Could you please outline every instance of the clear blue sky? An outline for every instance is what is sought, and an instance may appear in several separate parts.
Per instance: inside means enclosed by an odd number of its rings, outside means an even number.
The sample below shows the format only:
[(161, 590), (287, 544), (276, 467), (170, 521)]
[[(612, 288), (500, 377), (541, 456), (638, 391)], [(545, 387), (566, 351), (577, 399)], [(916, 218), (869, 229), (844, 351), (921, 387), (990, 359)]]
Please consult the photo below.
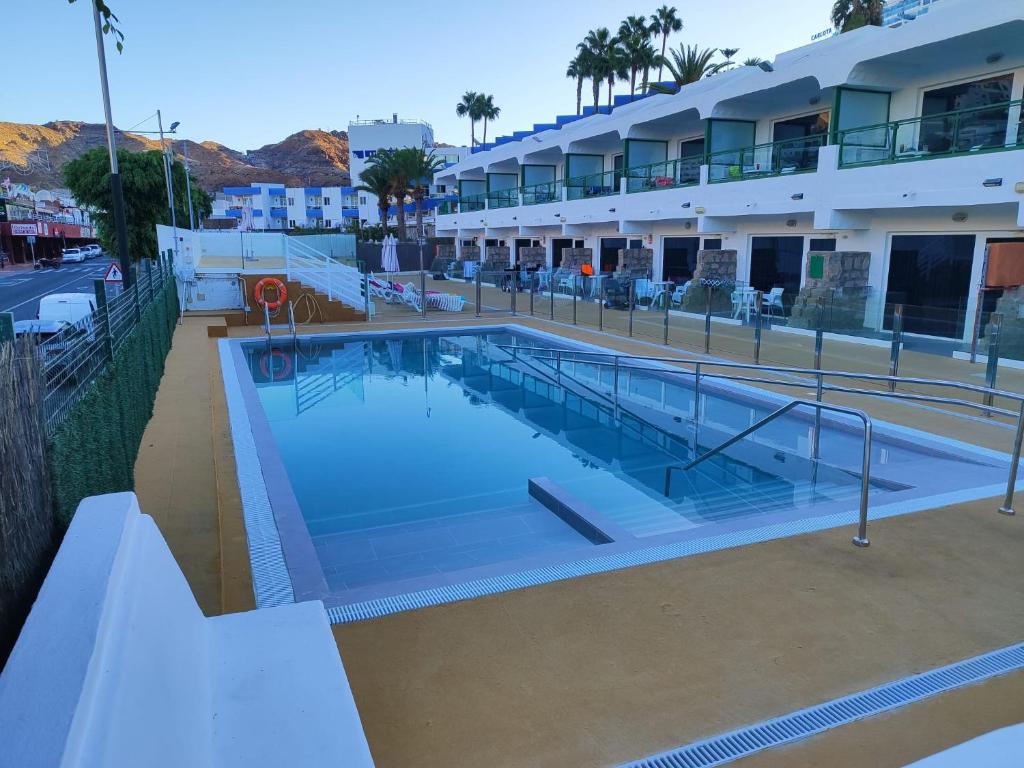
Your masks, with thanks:
[[(304, 128), (345, 129), (350, 119), (398, 115), (430, 121), (440, 142), (468, 144), (469, 124), (454, 115), (454, 106), (467, 88), (492, 94), (503, 113), (489, 136), (521, 129), (575, 110), (575, 85), (563, 75), (576, 43), (593, 27), (606, 26), (614, 30), (629, 13), (650, 13), (664, 0), (389, 0), (109, 0), (127, 38), (121, 56), (108, 44), (108, 62), (115, 124), (126, 130), (161, 108), (166, 124), (181, 121), (180, 135), (197, 140), (215, 140), (237, 149), (253, 149)], [(89, 0), (68, 5), (66, 0), (4, 1), (0, 15), (6, 28), (25, 32), (5, 36), (4, 58), (22, 85), (0, 91), (0, 120), (39, 123), (57, 119), (102, 120), (102, 113)], [(710, 47), (739, 47), (739, 57), (769, 57), (809, 42), (812, 34), (826, 28), (832, 0), (721, 0), (699, 3), (675, 0), (685, 28), (670, 39), (670, 47), (683, 42)], [(138, 128), (156, 130), (155, 118)]]

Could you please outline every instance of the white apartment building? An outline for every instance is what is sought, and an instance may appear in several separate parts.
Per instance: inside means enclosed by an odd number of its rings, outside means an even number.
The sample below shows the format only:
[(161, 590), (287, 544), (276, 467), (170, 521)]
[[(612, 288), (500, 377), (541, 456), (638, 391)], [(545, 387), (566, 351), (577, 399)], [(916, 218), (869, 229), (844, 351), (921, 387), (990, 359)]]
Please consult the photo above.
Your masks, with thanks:
[[(422, 147), (444, 162), (446, 167), (453, 165), (469, 155), (469, 147), (438, 146), (435, 142), (432, 126), (424, 121), (400, 119), (395, 113), (391, 119), (356, 120), (349, 123), (348, 129), (349, 149), (349, 170), (354, 185), (359, 185), (359, 174), (366, 168), (368, 160), (381, 149), (395, 149), (409, 147)], [(380, 215), (376, 196), (367, 192), (359, 191), (357, 204), (360, 221), (369, 224), (380, 223)], [(450, 192), (444, 182), (430, 186), (430, 196), (435, 200), (442, 198)], [(432, 216), (436, 206), (433, 200), (427, 203), (428, 213)], [(407, 212), (412, 212), (411, 205), (407, 205)], [(395, 213), (393, 205), (391, 215)]]
[(914, 19), (929, 12), (934, 4), (940, 0), (886, 0), (883, 7), (883, 24), (888, 25)]
[(689, 85), (675, 95), (650, 95), (580, 119), (563, 118), (499, 140), (435, 175), (435, 182), (459, 189), (458, 210), (437, 216), (437, 235), (455, 237), (458, 256), (466, 246), (510, 246), (514, 261), (520, 246), (544, 246), (548, 265), (557, 268), (565, 247), (591, 248), (595, 270), (613, 271), (620, 248), (650, 248), (653, 278), (685, 285), (709, 251), (734, 253), (736, 282), (766, 292), (781, 288), (789, 308), (811, 277), (821, 284), (820, 261), (808, 262), (807, 253), (838, 251), (869, 256), (865, 290), (872, 296), (864, 316), (865, 328), (890, 328), (892, 305), (903, 304), (905, 331), (947, 338), (968, 338), (982, 283), (988, 244), (1007, 241), (1024, 244), (1024, 3), (1019, 0), (942, 0), (942, 9), (895, 28), (867, 27), (783, 53), (765, 67), (739, 67)]
[(279, 184), (259, 182), (246, 187), (224, 187), (213, 202), (213, 218), (237, 218), (237, 228), (245, 230), (286, 230), (298, 227), (313, 228), (342, 229), (346, 221), (359, 218), (354, 187), (285, 187)]

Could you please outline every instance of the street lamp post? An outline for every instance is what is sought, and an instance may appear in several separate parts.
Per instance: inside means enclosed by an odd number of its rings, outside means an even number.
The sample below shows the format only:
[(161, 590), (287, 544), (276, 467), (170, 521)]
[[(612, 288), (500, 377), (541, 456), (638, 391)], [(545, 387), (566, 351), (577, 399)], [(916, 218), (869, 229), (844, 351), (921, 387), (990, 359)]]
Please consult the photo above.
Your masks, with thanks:
[[(167, 152), (164, 141), (164, 133), (162, 123), (162, 117), (159, 108), (157, 114), (161, 148), (161, 151), (164, 163), (168, 197), (168, 202), (171, 218), (173, 237), (175, 263), (180, 263), (178, 256), (178, 237), (177, 233), (173, 186), (173, 159), (168, 158)], [(171, 124), (169, 131), (173, 133), (176, 130), (178, 123), (176, 122)]]
[(103, 103), (104, 107), (106, 130), (111, 173), (110, 178), (116, 237), (124, 287), (128, 289), (133, 281), (130, 268), (131, 262), (129, 253), (122, 185), (119, 171), (115, 138), (110, 103), (102, 25), (98, 4), (93, 3), (93, 16)]
[(195, 231), (195, 224), (192, 199), (191, 194), (189, 165), (187, 151), (187, 142), (182, 139), (182, 143), (186, 181), (186, 189), (188, 202), (190, 230)]

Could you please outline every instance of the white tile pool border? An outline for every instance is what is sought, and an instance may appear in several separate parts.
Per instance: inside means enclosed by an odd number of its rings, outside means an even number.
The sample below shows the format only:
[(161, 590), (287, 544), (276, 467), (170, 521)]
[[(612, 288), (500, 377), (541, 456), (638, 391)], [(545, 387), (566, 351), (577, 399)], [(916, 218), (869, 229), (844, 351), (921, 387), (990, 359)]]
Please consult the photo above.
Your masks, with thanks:
[[(420, 608), (434, 606), (598, 573), (629, 568), (709, 552), (855, 524), (856, 516), (851, 510), (821, 516), (781, 522), (774, 524), (577, 560), (327, 608), (331, 624), (351, 623)], [(248, 339), (223, 339), (219, 347), (247, 536), (257, 608), (295, 601), (294, 595), (279, 536), (231, 349), (253, 341)], [(386, 329), (330, 334), (333, 338), (405, 335), (436, 335), (440, 333), (522, 332), (528, 335), (545, 337), (566, 347), (611, 354), (615, 351), (514, 323), (502, 323), (493, 325), (413, 329)], [(869, 514), (872, 521), (1002, 494), (1006, 487), (1001, 484), (957, 490), (874, 507)], [(1007, 461), (1007, 454), (884, 422), (876, 431), (894, 433), (909, 438)], [(766, 400), (786, 401), (786, 396), (730, 381), (723, 384)], [(666, 363), (650, 362), (652, 369), (679, 370)], [(307, 340), (321, 335), (306, 334), (299, 337)]]
[(229, 340), (223, 339), (218, 345), (234, 451), (236, 471), (250, 556), (252, 578), (256, 607), (262, 608), (294, 603), (295, 599), (290, 577), (285, 562), (278, 530), (252, 433), (248, 414), (246, 410)]

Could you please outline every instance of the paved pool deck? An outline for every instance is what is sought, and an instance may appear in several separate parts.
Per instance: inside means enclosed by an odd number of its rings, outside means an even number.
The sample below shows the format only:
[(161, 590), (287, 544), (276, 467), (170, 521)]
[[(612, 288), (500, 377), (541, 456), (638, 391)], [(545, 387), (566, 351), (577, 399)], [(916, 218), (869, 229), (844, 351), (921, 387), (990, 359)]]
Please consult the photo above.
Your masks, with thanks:
[[(849, 531), (834, 529), (333, 627), (377, 766), (610, 766), (1024, 640), (1024, 592), (1019, 587), (1024, 537), (1024, 518), (997, 515), (995, 498), (873, 522), (871, 547), (862, 551), (849, 544)], [(188, 317), (178, 331), (137, 466), (137, 489), (143, 509), (154, 516), (203, 607), (209, 614), (251, 608), (247, 555), (215, 341), (206, 335), (212, 318)], [(754, 766), (899, 766), (996, 727), (1024, 720), (1024, 674), (1015, 672), (737, 762)], [(1005, 428), (875, 400), (869, 408), (874, 416), (1006, 451), (1011, 436)], [(647, 344), (537, 320), (522, 323), (633, 353), (652, 354)], [(901, 374), (975, 377), (977, 369), (926, 355), (905, 357)], [(421, 326), (410, 312), (386, 308), (374, 323), (312, 328), (331, 332)], [(507, 315), (475, 319), (469, 307), (462, 315), (429, 317), (431, 327), (509, 322)], [(1021, 391), (1020, 371), (1007, 371), (1000, 384)], [(231, 335), (257, 335), (252, 327), (231, 330)], [(858, 347), (833, 352), (839, 357), (858, 354)]]

